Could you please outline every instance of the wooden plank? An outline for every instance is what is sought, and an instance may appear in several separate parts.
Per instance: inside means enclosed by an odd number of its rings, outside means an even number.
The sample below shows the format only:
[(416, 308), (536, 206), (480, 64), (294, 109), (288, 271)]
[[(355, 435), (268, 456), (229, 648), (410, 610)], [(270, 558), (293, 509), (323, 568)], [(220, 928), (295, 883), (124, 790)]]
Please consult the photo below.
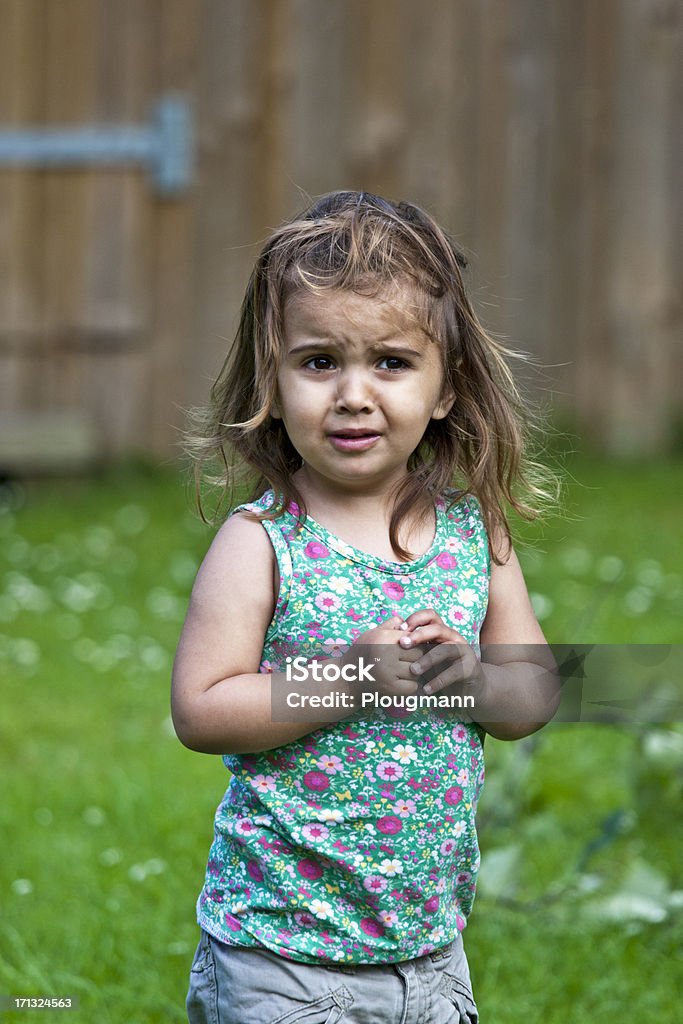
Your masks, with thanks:
[(578, 339), (581, 295), (580, 270), (585, 258), (580, 212), (583, 204), (588, 198), (586, 194), (587, 178), (581, 174), (585, 136), (582, 113), (585, 108), (588, 85), (585, 78), (585, 52), (587, 28), (587, 6), (592, 0), (575, 0), (554, 5), (554, 20), (551, 48), (552, 71), (549, 86), (552, 107), (548, 132), (549, 190), (547, 208), (547, 254), (550, 265), (546, 284), (548, 299), (544, 321), (543, 356), (545, 366), (543, 379), (548, 389), (548, 400), (565, 418), (573, 413), (573, 396), (576, 391), (576, 365), (574, 355)]
[(539, 357), (544, 351), (544, 343), (550, 324), (548, 304), (548, 236), (547, 213), (549, 205), (548, 144), (552, 120), (552, 17), (555, 6), (542, 0), (515, 0), (507, 27), (505, 62), (505, 84), (508, 106), (505, 128), (505, 157), (499, 187), (503, 196), (502, 244), (503, 248), (501, 328), (514, 345)]
[(674, 350), (681, 342), (676, 329), (676, 309), (680, 324), (680, 306), (671, 257), (674, 247), (672, 209), (679, 188), (671, 174), (674, 165), (671, 129), (680, 113), (674, 108), (675, 82), (681, 67), (681, 18), (674, 4), (663, 4), (657, 0), (636, 0), (621, 7), (616, 40), (618, 59), (615, 114), (615, 201), (607, 292), (612, 374), (608, 395), (610, 414), (606, 441), (615, 452), (653, 452), (667, 445), (671, 436), (671, 405), (680, 392), (680, 384), (673, 384)]
[[(40, 259), (42, 238), (42, 185), (40, 171), (0, 169), (0, 333), (25, 334), (40, 338), (42, 299), (42, 268)], [(42, 78), (42, 53), (44, 41), (41, 0), (3, 0), (1, 11), (3, 31), (0, 36), (0, 115), (3, 122), (19, 126), (41, 123), (43, 101)], [(0, 348), (0, 407), (6, 411), (16, 409), (34, 393), (40, 374), (36, 372), (35, 349), (27, 352), (20, 344)]]
[(269, 88), (265, 105), (266, 129), (270, 141), (269, 210), (270, 223), (277, 222), (304, 206), (310, 197), (332, 190), (346, 187), (343, 169), (343, 117), (345, 92), (348, 81), (348, 55), (344, 51), (344, 22), (347, 15), (344, 0), (329, 0), (323, 5), (317, 0), (290, 0), (268, 6), (268, 30)]
[(579, 202), (577, 214), (579, 220), (582, 258), (579, 266), (577, 339), (573, 352), (576, 364), (574, 396), (580, 432), (597, 439), (605, 439), (608, 419), (606, 395), (610, 385), (610, 330), (606, 312), (606, 283), (609, 276), (612, 223), (615, 216), (613, 128), (616, 78), (616, 59), (614, 33), (619, 10), (616, 0), (603, 0), (601, 4), (587, 3), (584, 14), (585, 20), (580, 114), (583, 138), (579, 153)]
[(403, 190), (402, 171), (402, 149), (405, 139), (404, 92), (406, 85), (404, 46), (406, 9), (405, 0), (373, 0), (369, 3), (359, 0), (351, 0), (346, 4), (345, 37), (345, 75), (346, 93), (343, 130), (347, 145), (346, 165), (349, 181), (346, 187), (368, 190), (393, 199), (400, 198)]
[(505, 264), (502, 243), (505, 213), (505, 195), (504, 180), (508, 161), (506, 124), (509, 116), (506, 41), (509, 20), (512, 16), (511, 5), (505, 0), (482, 0), (480, 7), (479, 49), (477, 54), (478, 72), (478, 88), (473, 98), (476, 111), (477, 133), (475, 141), (477, 174), (476, 185), (473, 196), (473, 241), (479, 285), (479, 298), (484, 321), (487, 326), (500, 331), (503, 327), (502, 293)]
[[(153, 197), (147, 173), (141, 168), (107, 170), (99, 167), (88, 174), (84, 198), (87, 220), (82, 258), (85, 266), (81, 316), (87, 332), (109, 331), (137, 339), (142, 353), (128, 346), (115, 353), (110, 350), (83, 354), (83, 370), (89, 408), (102, 426), (108, 453), (117, 454), (151, 436), (152, 413), (146, 369), (152, 312), (151, 285), (154, 246), (151, 212)], [(148, 123), (156, 94), (155, 57), (158, 43), (155, 0), (123, 0), (114, 5), (104, 0), (95, 0), (94, 48), (96, 53), (96, 71), (91, 101), (93, 116), (100, 123)]]
[(402, 195), (408, 199), (426, 207), (467, 247), (474, 242), (474, 202), (477, 174), (475, 100), (477, 85), (477, 52), (479, 27), (479, 4), (474, 0), (432, 0), (425, 18), (425, 4), (413, 0), (406, 8), (403, 47), (410, 50), (410, 58), (402, 61), (406, 78), (404, 154)]
[(268, 72), (264, 51), (267, 40), (267, 11), (263, 3), (239, 0), (226, 4), (220, 0), (204, 0), (202, 14), (197, 95), (199, 157), (196, 220), (196, 259), (193, 282), (195, 302), (194, 329), (187, 358), (192, 366), (190, 404), (206, 403), (209, 385), (223, 361), (233, 337), (237, 317), (259, 238), (263, 238), (269, 215), (268, 183), (273, 170), (265, 127), (265, 78)]
[[(61, 351), (54, 343), (82, 323), (86, 292), (87, 208), (88, 170), (44, 171), (44, 210), (40, 244), (43, 264), (44, 300), (42, 329), (45, 340), (41, 377), (45, 384), (42, 394), (33, 395), (32, 407), (39, 410), (55, 410), (76, 415), (99, 415), (88, 410), (90, 400), (83, 355), (71, 347)], [(69, 4), (48, 1), (42, 5), (45, 33), (45, 50), (43, 64), (43, 85), (45, 97), (45, 123), (49, 125), (79, 125), (92, 121), (94, 114), (94, 93), (97, 69), (96, 10), (91, 0), (74, 0)]]
[[(191, 391), (187, 383), (191, 375), (195, 276), (194, 259), (194, 235), (196, 207), (192, 194), (168, 200), (156, 198), (151, 205), (150, 239), (153, 245), (151, 266), (152, 326), (148, 359), (147, 389), (149, 409), (148, 443), (152, 450), (164, 456), (177, 451), (178, 432), (184, 425), (183, 409), (191, 402)], [(155, 32), (155, 80), (158, 93), (181, 92), (189, 96), (196, 95), (199, 51), (200, 5), (194, 0), (165, 0), (157, 9)]]

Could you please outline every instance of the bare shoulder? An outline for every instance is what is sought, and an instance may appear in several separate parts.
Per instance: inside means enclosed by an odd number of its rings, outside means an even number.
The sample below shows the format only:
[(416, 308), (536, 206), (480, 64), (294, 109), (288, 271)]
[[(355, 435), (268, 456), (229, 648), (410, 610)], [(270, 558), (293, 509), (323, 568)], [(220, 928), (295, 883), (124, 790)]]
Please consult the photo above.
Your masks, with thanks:
[(536, 618), (519, 561), (513, 546), (501, 531), (492, 538), (492, 548), (503, 564), (491, 563), (488, 610), (481, 631), (481, 643), (530, 644), (545, 644), (545, 638)]
[(259, 521), (241, 513), (237, 513), (229, 518), (218, 531), (202, 563), (196, 579), (192, 597), (193, 602), (207, 598), (222, 605), (225, 600), (232, 605), (236, 599), (253, 609), (255, 605), (274, 608), (273, 574), (276, 563), (274, 552), (265, 530)]
[(217, 680), (244, 673), (258, 670), (265, 635), (275, 607), (273, 580), (274, 553), (266, 532), (259, 522), (237, 513), (225, 522), (217, 533), (197, 574), (176, 655), (173, 686), (176, 702), (181, 701), (185, 695), (204, 691)]

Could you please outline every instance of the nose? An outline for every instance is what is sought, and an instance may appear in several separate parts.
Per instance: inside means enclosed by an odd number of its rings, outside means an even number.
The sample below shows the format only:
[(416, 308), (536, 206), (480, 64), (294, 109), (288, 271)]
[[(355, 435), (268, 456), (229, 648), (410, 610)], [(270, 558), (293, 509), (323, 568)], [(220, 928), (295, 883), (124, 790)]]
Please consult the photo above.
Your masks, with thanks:
[(337, 380), (337, 390), (335, 404), (335, 411), (344, 412), (355, 415), (359, 413), (371, 412), (375, 407), (374, 385), (368, 374), (358, 368), (349, 368), (339, 373)]

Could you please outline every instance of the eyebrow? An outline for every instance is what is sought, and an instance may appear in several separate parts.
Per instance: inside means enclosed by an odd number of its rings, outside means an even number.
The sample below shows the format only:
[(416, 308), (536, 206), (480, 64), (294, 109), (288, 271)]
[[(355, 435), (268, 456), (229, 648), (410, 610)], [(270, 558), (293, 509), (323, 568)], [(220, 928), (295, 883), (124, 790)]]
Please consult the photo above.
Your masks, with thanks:
[[(379, 353), (389, 351), (418, 358), (424, 356), (424, 351), (416, 350), (400, 343), (394, 342), (387, 340), (381, 340), (369, 347), (369, 351)], [(303, 354), (309, 352), (317, 352), (338, 347), (338, 343), (321, 339), (320, 341), (312, 342), (305, 342), (292, 348), (287, 354), (289, 356)]]

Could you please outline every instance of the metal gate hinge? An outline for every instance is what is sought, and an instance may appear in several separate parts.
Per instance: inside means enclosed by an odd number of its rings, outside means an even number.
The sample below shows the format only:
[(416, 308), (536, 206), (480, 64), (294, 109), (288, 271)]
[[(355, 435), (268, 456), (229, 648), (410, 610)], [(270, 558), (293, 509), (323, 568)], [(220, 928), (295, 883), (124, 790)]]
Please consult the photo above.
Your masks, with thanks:
[(72, 168), (96, 164), (105, 166), (139, 164), (146, 168), (156, 191), (163, 196), (178, 195), (191, 185), (194, 169), (194, 137), (192, 113), (187, 98), (179, 94), (166, 94), (155, 104), (150, 122), (142, 125), (109, 124), (78, 127), (51, 127), (20, 130), (0, 126), (0, 167)]

